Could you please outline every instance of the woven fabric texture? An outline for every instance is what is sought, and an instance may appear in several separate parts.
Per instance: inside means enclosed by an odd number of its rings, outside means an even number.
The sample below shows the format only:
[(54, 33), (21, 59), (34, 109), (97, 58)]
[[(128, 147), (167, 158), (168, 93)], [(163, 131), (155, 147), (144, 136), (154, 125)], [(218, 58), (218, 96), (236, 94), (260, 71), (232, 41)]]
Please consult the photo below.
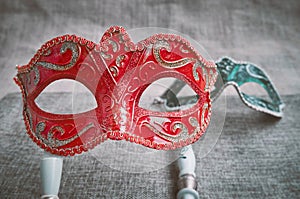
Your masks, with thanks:
[[(227, 115), (223, 131), (217, 143), (210, 153), (205, 157), (197, 160), (196, 172), (198, 183), (198, 188), (201, 198), (298, 198), (300, 191), (299, 175), (300, 171), (299, 164), (300, 159), (299, 148), (300, 139), (299, 134), (300, 124), (295, 118), (300, 118), (299, 102), (300, 104), (300, 95), (292, 95), (282, 98), (286, 104), (285, 116), (280, 120), (252, 110), (243, 105), (238, 97), (227, 97)], [(88, 153), (78, 156), (65, 158), (60, 193), (60, 198), (175, 198), (177, 191), (178, 170), (175, 163), (155, 171), (143, 173), (131, 173), (114, 170), (100, 162)], [(25, 127), (22, 120), (21, 112), (22, 108), (20, 93), (6, 95), (0, 102), (0, 133), (1, 137), (0, 144), (0, 187), (1, 197), (8, 198), (38, 198), (40, 194), (39, 163), (42, 153), (26, 134)], [(51, 94), (57, 100), (63, 101), (68, 98), (63, 94)]]

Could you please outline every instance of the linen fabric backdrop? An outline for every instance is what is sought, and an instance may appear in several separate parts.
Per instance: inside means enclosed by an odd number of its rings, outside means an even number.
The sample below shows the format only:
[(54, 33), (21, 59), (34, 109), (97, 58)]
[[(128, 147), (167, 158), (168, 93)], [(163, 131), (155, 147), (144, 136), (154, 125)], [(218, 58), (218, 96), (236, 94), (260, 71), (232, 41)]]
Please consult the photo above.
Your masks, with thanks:
[[(190, 0), (180, 1), (167, 0), (141, 1), (59, 1), (33, 0), (23, 1), (19, 0), (7, 1), (1, 0), (0, 15), (0, 40), (2, 45), (0, 55), (0, 198), (40, 198), (39, 162), (43, 152), (27, 137), (22, 115), (22, 101), (20, 92), (12, 79), (16, 73), (15, 66), (27, 64), (38, 48), (47, 40), (66, 33), (79, 35), (93, 41), (98, 42), (104, 31), (111, 25), (120, 25), (128, 29), (144, 27), (159, 27), (172, 29), (190, 36), (204, 46), (214, 60), (227, 54), (237, 60), (248, 60), (262, 67), (272, 79), (286, 105), (283, 119), (278, 119), (245, 107), (233, 89), (227, 88), (227, 102), (225, 122), (221, 136), (215, 146), (207, 156), (196, 160), (196, 173), (200, 198), (300, 198), (299, 138), (300, 126), (300, 82), (299, 77), (300, 47), (300, 2), (296, 0), (284, 1), (259, 1), (255, 0), (245, 1), (218, 0), (210, 1), (194, 1)], [(88, 154), (65, 158), (59, 196), (63, 198), (175, 198), (177, 191), (178, 170), (175, 163), (155, 171), (143, 173), (134, 173), (118, 171), (107, 166)], [(66, 93), (53, 93), (56, 100), (67, 104)], [(264, 95), (266, 93), (254, 86), (247, 89), (252, 94)], [(51, 108), (58, 108), (54, 103), (48, 103)]]

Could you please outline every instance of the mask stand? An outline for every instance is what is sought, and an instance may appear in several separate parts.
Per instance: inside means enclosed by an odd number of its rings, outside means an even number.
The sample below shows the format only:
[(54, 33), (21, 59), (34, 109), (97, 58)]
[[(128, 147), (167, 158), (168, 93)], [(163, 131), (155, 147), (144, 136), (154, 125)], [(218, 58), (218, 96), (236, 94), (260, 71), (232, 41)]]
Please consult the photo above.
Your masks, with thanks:
[[(194, 153), (191, 145), (182, 148), (177, 161), (180, 172), (179, 173), (179, 178), (178, 183), (179, 191), (177, 195), (177, 199), (199, 199), (199, 195), (197, 191), (196, 192), (197, 186), (195, 171), (196, 162)], [(42, 190), (42, 194), (41, 199), (59, 199), (58, 195), (61, 179), (63, 163), (63, 157), (51, 154), (45, 151), (42, 158), (41, 157), (40, 168), (41, 182)]]
[[(45, 151), (42, 158), (41, 157), (40, 168), (41, 182), (42, 190), (42, 194), (41, 199), (58, 199), (58, 195), (61, 179), (63, 163), (63, 157), (59, 156), (53, 155)], [(177, 195), (177, 199), (199, 199), (199, 195), (196, 190), (197, 186), (195, 171), (195, 156), (191, 145), (182, 148), (181, 152), (177, 161), (180, 172), (179, 171), (179, 176), (178, 185), (180, 190)]]
[(63, 157), (55, 155), (53, 155), (47, 152), (44, 152), (42, 159), (41, 157), (40, 168), (41, 183), (42, 189), (42, 194), (41, 199), (59, 199), (58, 195), (61, 179), (63, 163)]
[(199, 199), (199, 195), (197, 191), (196, 192), (197, 187), (197, 183), (196, 179), (195, 168), (196, 164), (195, 157), (191, 144), (190, 146), (183, 147), (179, 156), (179, 158), (177, 161), (178, 166), (179, 170), (179, 176), (178, 185), (179, 191), (177, 194), (177, 199)]

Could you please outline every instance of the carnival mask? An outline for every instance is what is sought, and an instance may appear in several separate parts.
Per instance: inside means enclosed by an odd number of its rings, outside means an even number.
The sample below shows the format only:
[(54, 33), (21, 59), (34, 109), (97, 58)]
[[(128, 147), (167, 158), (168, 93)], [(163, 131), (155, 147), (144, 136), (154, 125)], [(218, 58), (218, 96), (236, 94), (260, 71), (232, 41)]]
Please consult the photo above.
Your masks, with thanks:
[[(18, 67), (18, 73), (15, 80), (22, 90), (24, 107), (23, 112), (25, 122), (29, 136), (42, 148), (54, 154), (67, 156), (81, 153), (94, 147), (107, 139), (120, 140), (125, 140), (156, 149), (168, 150), (185, 146), (195, 142), (203, 135), (210, 121), (211, 107), (210, 90), (216, 80), (217, 72), (215, 63), (204, 59), (190, 44), (189, 42), (180, 36), (172, 34), (157, 34), (134, 44), (123, 28), (115, 26), (105, 32), (99, 44), (87, 40), (73, 35), (66, 35), (55, 38), (49, 41), (42, 46), (27, 65)], [(83, 113), (73, 114), (55, 114), (44, 111), (36, 105), (35, 100), (40, 93), (51, 83), (60, 79), (72, 79), (80, 82), (88, 88), (95, 97), (97, 104), (95, 109)], [(144, 91), (152, 82), (165, 77), (176, 78), (190, 86), (197, 95), (197, 99), (194, 105), (184, 110), (176, 110), (168, 112), (158, 112), (139, 107), (139, 101)]]

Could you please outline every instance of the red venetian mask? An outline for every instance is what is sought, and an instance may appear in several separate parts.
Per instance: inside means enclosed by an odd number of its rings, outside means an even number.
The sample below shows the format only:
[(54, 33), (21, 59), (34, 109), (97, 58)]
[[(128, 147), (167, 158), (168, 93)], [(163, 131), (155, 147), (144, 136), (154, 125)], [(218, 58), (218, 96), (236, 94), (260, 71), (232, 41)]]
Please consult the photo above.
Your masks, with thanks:
[[(114, 26), (105, 32), (99, 44), (73, 35), (66, 35), (55, 38), (44, 44), (37, 52), (28, 65), (18, 67), (18, 73), (15, 80), (22, 90), (24, 107), (23, 114), (29, 136), (42, 148), (52, 153), (64, 156), (78, 154), (94, 147), (107, 139), (120, 140), (125, 140), (146, 146), (151, 148), (167, 150), (182, 147), (198, 140), (206, 130), (210, 120), (211, 110), (211, 103), (209, 90), (215, 81), (217, 72), (214, 62), (206, 61), (183, 37), (172, 34), (158, 34), (134, 44), (122, 27)], [(77, 80), (86, 86), (94, 95), (98, 106), (93, 110), (77, 114), (54, 114), (43, 111), (35, 104), (35, 98), (51, 83), (57, 80), (66, 78)], [(169, 112), (158, 112), (145, 109), (139, 106), (139, 101), (144, 91), (152, 82), (164, 77), (173, 77), (181, 80), (190, 86), (198, 96), (198, 101), (191, 107), (185, 110), (180, 110)]]

